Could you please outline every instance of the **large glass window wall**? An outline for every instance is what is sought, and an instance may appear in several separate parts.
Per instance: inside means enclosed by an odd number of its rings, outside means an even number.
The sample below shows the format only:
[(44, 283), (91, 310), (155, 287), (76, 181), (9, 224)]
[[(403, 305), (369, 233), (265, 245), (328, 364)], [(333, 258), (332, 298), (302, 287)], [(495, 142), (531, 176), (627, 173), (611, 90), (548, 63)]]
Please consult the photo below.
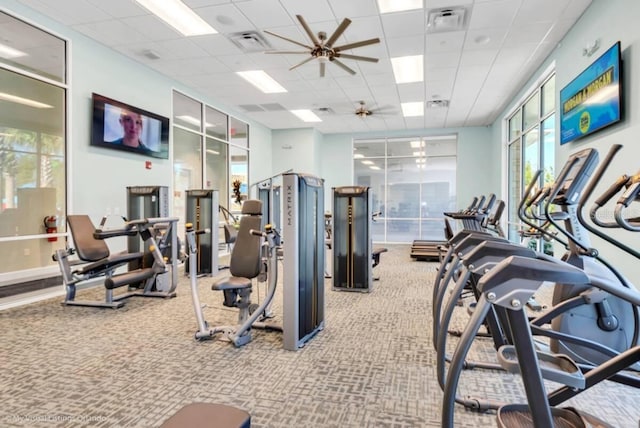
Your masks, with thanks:
[(453, 135), (407, 138), (391, 138), (354, 141), (354, 185), (371, 187), (373, 203), (372, 211), (381, 213), (374, 221), (372, 236), (374, 241), (407, 243), (417, 239), (436, 240), (444, 240), (444, 212), (455, 210), (456, 204), (456, 189), (457, 135)]
[(15, 282), (16, 277), (56, 275), (51, 256), (56, 249), (64, 246), (66, 206), (66, 107), (67, 87), (66, 42), (62, 39), (0, 11), (0, 40), (4, 54), (0, 56), (0, 260), (0, 284)]

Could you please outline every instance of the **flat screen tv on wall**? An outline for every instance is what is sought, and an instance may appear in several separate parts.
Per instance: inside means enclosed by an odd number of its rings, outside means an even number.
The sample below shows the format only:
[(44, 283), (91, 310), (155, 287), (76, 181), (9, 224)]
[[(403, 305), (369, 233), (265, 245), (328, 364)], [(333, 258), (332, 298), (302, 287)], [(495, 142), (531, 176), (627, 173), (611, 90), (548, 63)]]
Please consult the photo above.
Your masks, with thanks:
[(165, 117), (147, 111), (94, 93), (92, 97), (93, 107), (93, 113), (91, 139), (91, 145), (105, 148), (130, 152), (157, 158), (168, 159), (169, 145), (169, 119)]
[(560, 143), (564, 144), (586, 136), (621, 120), (622, 89), (621, 70), (621, 55), (620, 42), (617, 42), (560, 91), (560, 126), (561, 138)]

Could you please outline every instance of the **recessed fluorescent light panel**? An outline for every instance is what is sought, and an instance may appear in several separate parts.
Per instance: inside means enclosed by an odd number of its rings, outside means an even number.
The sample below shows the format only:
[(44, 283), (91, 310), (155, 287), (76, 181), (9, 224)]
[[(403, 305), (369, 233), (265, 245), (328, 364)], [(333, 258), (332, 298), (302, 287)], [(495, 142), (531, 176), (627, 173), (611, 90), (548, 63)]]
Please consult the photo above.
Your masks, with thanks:
[(2, 57), (6, 59), (11, 59), (20, 57), (27, 56), (27, 53), (21, 51), (6, 45), (2, 44), (0, 44), (0, 57)]
[(185, 36), (192, 36), (212, 34), (216, 34), (218, 32), (180, 0), (135, 0), (137, 2)]
[(401, 103), (401, 107), (403, 112), (403, 117), (411, 117), (424, 116), (424, 102), (409, 102), (407, 103)]
[(282, 93), (288, 91), (283, 87), (265, 72), (261, 70), (254, 70), (252, 71), (236, 72), (239, 76), (243, 78), (252, 84), (265, 93)]
[(302, 110), (290, 110), (291, 114), (292, 113), (305, 122), (322, 122), (322, 120), (314, 113), (310, 110), (304, 109), (300, 109)]
[(423, 55), (416, 55), (414, 56), (410, 56), (391, 58), (392, 66), (396, 83), (398, 84), (416, 82), (422, 82), (424, 78), (423, 65)]
[(21, 104), (26, 106), (44, 109), (45, 108), (53, 108), (53, 106), (33, 100), (2, 92), (0, 92), (0, 100), (3, 100)]
[(402, 11), (417, 9), (423, 8), (423, 0), (377, 0), (380, 13), (388, 13)]

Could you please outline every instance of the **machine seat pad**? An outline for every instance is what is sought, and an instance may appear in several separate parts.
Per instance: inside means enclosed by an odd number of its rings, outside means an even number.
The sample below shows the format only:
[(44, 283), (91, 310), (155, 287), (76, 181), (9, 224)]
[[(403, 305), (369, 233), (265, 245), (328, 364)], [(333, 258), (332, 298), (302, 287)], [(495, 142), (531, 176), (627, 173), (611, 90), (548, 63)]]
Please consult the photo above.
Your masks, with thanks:
[(142, 268), (144, 269), (139, 269), (112, 276), (112, 277), (106, 279), (104, 284), (106, 289), (112, 289), (138, 282), (144, 281), (151, 277), (156, 273), (153, 268)]
[(251, 288), (252, 284), (251, 279), (243, 277), (238, 277), (232, 276), (227, 278), (220, 280), (216, 282), (212, 285), (212, 290), (222, 291), (227, 290), (238, 290)]
[(251, 424), (251, 418), (250, 414), (243, 410), (231, 406), (211, 403), (192, 403), (183, 407), (177, 412), (163, 423), (160, 428), (182, 428), (189, 427), (212, 428), (249, 428)]
[(377, 248), (373, 249), (372, 254), (374, 256), (378, 256), (382, 253), (389, 251), (387, 250), (389, 249), (385, 248), (380, 247), (382, 248)]
[(129, 252), (122, 252), (120, 253), (112, 254), (108, 257), (99, 261), (84, 265), (81, 268), (74, 271), (75, 274), (95, 276), (108, 270), (129, 262), (135, 260), (142, 258), (144, 254), (143, 252), (127, 253)]

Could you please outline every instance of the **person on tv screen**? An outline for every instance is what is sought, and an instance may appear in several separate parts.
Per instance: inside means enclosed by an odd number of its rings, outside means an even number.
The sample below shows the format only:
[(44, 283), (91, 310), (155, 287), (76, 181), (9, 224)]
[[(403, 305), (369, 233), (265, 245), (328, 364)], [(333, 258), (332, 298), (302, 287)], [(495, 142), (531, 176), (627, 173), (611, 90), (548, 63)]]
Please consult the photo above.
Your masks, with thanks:
[(138, 113), (122, 108), (120, 113), (119, 122), (122, 128), (122, 137), (112, 141), (110, 143), (138, 149), (142, 151), (151, 151), (151, 149), (144, 144), (140, 138), (140, 136), (143, 130), (143, 117)]

